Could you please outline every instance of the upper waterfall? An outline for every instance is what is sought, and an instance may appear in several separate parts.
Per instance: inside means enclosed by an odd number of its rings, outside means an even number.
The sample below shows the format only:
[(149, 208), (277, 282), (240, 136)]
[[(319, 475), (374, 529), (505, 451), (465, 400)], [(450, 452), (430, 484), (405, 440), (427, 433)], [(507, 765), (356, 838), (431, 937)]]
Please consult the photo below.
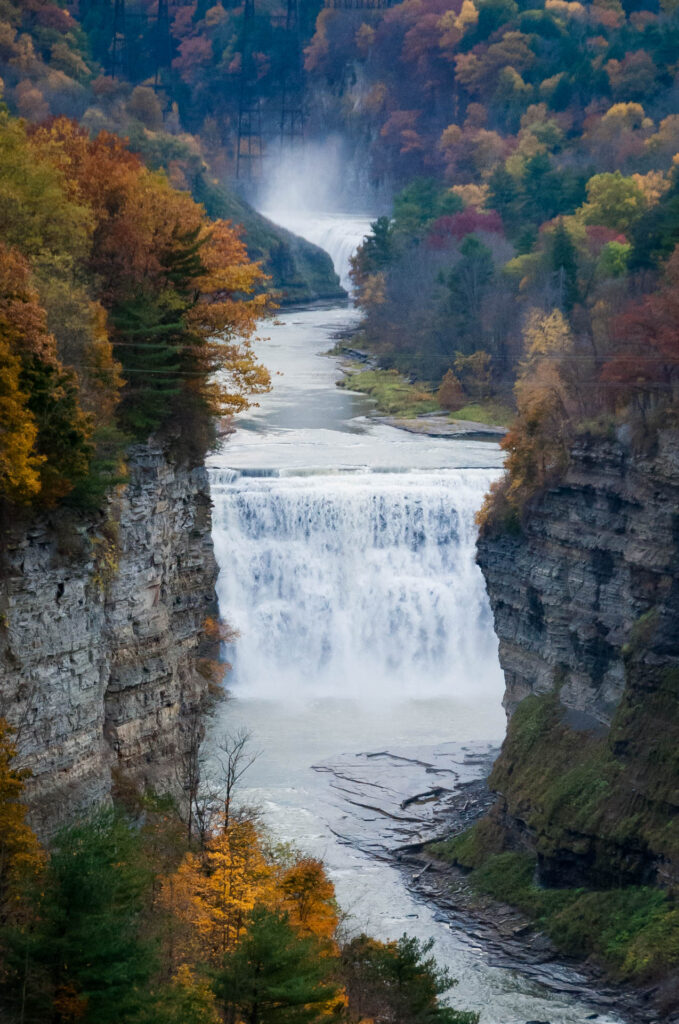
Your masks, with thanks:
[(262, 211), (267, 218), (325, 250), (330, 256), (343, 288), (350, 292), (352, 288), (352, 282), (350, 276), (350, 258), (369, 232), (373, 218), (348, 214), (326, 215), (292, 209), (269, 209)]

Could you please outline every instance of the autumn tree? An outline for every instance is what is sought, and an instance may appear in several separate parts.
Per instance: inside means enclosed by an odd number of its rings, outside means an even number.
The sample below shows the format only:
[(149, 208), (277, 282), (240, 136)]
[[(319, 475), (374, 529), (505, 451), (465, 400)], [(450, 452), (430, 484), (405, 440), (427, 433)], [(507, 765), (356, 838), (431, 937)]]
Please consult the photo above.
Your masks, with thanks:
[(27, 500), (39, 496), (42, 502), (51, 503), (67, 494), (78, 480), (87, 475), (91, 453), (91, 420), (80, 407), (78, 383), (74, 372), (63, 367), (57, 357), (55, 337), (47, 330), (46, 315), (32, 281), (28, 261), (15, 249), (7, 249), (3, 244), (0, 248), (0, 328), (2, 332), (3, 367), (3, 390), (0, 409), (7, 422), (7, 430), (0, 441), (0, 479), (4, 480), (2, 491), (5, 497), (14, 500)]
[(548, 315), (535, 310), (529, 315), (524, 331), (525, 356), (515, 388), (517, 416), (510, 430), (501, 443), (507, 453), (505, 478), (495, 487), (480, 514), (481, 523), (517, 516), (528, 498), (543, 486), (552, 474), (562, 471), (568, 463), (568, 447), (573, 424), (572, 368), (570, 360), (574, 353), (574, 339), (570, 328), (562, 313), (555, 309)]
[(41, 871), (44, 863), (44, 857), (35, 834), (26, 821), (27, 809), (23, 799), (25, 781), (31, 776), (27, 770), (16, 767), (17, 750), (14, 731), (4, 718), (0, 718), (0, 917), (5, 918), (10, 909), (9, 905), (16, 898), (18, 889), (28, 875), (33, 875)]
[(610, 408), (619, 409), (629, 405), (645, 420), (649, 413), (676, 409), (677, 402), (676, 393), (679, 376), (679, 246), (668, 261), (658, 290), (645, 297), (642, 301), (630, 304), (625, 311), (616, 318), (613, 329), (616, 345), (615, 351), (609, 352), (601, 373)]
[(285, 870), (277, 883), (277, 887), (282, 897), (282, 905), (292, 926), (296, 928), (304, 935), (314, 935), (317, 939), (329, 941), (333, 938), (338, 924), (338, 917), (333, 886), (326, 873), (322, 862), (313, 858), (301, 857)]
[(436, 395), (439, 405), (446, 410), (453, 411), (462, 407), (466, 401), (462, 385), (452, 369), (448, 369), (445, 374)]

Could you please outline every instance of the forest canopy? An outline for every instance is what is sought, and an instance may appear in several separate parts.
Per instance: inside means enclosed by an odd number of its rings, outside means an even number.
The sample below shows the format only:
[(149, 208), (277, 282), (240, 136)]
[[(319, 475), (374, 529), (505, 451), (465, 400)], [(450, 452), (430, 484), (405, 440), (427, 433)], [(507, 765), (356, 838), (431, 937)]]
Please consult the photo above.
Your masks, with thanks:
[(2, 382), (0, 421), (5, 425), (0, 452), (0, 495), (8, 501), (50, 504), (67, 497), (87, 505), (120, 476), (124, 445), (158, 432), (189, 458), (201, 457), (213, 436), (215, 418), (245, 408), (249, 396), (268, 388), (268, 374), (256, 361), (250, 344), (257, 321), (269, 309), (262, 270), (249, 260), (238, 230), (226, 221), (211, 221), (188, 193), (175, 190), (161, 171), (150, 171), (120, 138), (103, 131), (93, 139), (85, 128), (62, 116), (31, 128), (5, 111), (0, 114), (0, 295)]

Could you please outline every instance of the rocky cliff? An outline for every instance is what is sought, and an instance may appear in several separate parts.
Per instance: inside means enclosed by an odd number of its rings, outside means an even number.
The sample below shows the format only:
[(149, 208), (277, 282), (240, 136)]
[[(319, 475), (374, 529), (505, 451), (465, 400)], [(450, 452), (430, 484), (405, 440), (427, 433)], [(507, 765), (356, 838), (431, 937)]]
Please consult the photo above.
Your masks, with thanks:
[(212, 551), (210, 497), (205, 469), (180, 469), (169, 462), (160, 447), (139, 445), (130, 452), (128, 484), (111, 500), (104, 516), (88, 521), (62, 510), (11, 530), (5, 549), (0, 598), (0, 711), (17, 729), (21, 764), (33, 772), (26, 790), (34, 825), (46, 834), (78, 812), (109, 800), (116, 778), (125, 777), (166, 790), (176, 785), (177, 769), (195, 738), (196, 714), (204, 703), (208, 682), (198, 670), (208, 647), (203, 624), (215, 611), (216, 565)]
[(520, 530), (509, 532), (498, 525), (483, 530), (477, 555), (487, 582), (506, 680), (505, 702), (510, 718), (507, 739), (490, 781), (500, 797), (488, 839), (498, 849), (526, 846), (537, 851), (541, 881), (558, 885), (678, 884), (679, 867), (679, 432), (662, 431), (653, 454), (636, 453), (621, 441), (583, 440), (574, 447), (570, 467), (561, 481), (528, 503)]

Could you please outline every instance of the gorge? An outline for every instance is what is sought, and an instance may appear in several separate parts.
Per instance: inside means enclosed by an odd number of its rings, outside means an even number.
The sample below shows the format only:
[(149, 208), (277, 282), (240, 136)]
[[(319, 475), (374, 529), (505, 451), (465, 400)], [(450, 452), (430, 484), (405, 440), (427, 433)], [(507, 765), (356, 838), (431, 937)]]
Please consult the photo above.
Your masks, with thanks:
[[(411, 897), (387, 852), (413, 836), (402, 802), (433, 783), (447, 787), (472, 778), (503, 734), (502, 683), (484, 584), (475, 562), (475, 513), (490, 482), (500, 474), (500, 453), (495, 444), (438, 440), (404, 433), (365, 418), (371, 406), (364, 396), (336, 389), (337, 361), (326, 355), (335, 335), (356, 320), (350, 308), (319, 308), (281, 313), (260, 348), (273, 372), (274, 390), (239, 421), (239, 429), (210, 460), (215, 549), (221, 572), (217, 586), (222, 614), (241, 634), (227, 657), (235, 666), (229, 683), (232, 698), (210, 725), (207, 750), (228, 730), (248, 729), (259, 756), (247, 774), (242, 799), (260, 805), (277, 835), (325, 859), (351, 931), (364, 928), (381, 938), (396, 938), (404, 931), (436, 940), (436, 955), (459, 980), (455, 1002), (480, 1011), (483, 1022), (542, 1020), (571, 1024), (598, 1010), (601, 1021), (623, 1020), (572, 996), (588, 984), (577, 972), (553, 975), (553, 990), (498, 966), (473, 937), (450, 930), (443, 917)], [(337, 229), (338, 254), (344, 245), (346, 218)]]
[(679, 113), (679, 8), (675, 0), (3, 0), (0, 4), (0, 1019), (8, 1024), (625, 1024), (679, 1024)]

